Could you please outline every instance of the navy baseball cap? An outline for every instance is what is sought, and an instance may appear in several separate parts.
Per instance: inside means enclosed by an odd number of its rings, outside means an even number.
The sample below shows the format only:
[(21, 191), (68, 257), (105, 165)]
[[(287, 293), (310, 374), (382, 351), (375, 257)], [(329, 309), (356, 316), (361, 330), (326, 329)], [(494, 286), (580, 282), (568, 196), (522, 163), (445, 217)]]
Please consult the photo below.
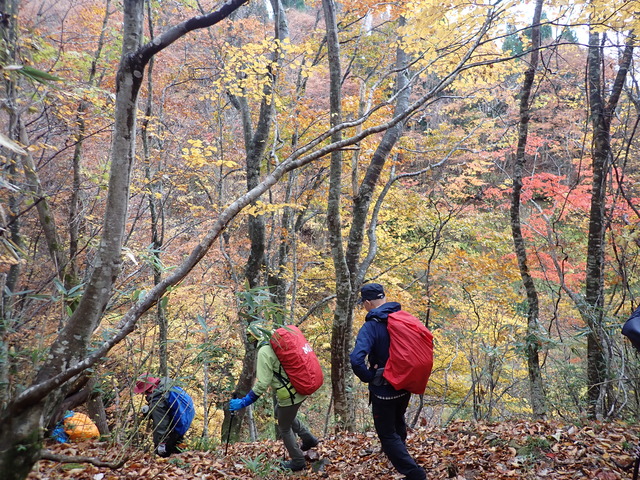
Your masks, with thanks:
[(366, 300), (372, 300), (381, 299), (385, 297), (384, 289), (381, 284), (375, 283), (369, 283), (362, 286), (360, 291), (361, 293), (361, 297), (358, 301), (359, 304), (363, 303)]

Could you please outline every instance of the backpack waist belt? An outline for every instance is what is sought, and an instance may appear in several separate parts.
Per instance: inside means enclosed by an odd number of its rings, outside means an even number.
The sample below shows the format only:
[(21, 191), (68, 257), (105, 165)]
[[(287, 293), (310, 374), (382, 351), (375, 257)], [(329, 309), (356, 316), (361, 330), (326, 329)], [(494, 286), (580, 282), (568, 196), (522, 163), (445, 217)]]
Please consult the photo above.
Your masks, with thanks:
[(406, 392), (395, 395), (389, 396), (383, 396), (375, 394), (372, 394), (377, 398), (383, 400), (392, 400), (400, 398), (408, 394), (410, 394), (410, 392)]

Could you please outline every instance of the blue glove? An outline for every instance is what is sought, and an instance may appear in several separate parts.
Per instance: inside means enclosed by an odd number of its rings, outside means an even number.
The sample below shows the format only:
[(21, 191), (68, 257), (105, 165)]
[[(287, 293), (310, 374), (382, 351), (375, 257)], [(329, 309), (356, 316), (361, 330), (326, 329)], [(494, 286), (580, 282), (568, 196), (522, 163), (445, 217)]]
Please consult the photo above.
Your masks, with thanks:
[(240, 399), (231, 399), (229, 403), (229, 408), (231, 412), (234, 412), (250, 405), (256, 401), (259, 397), (251, 389), (248, 394), (244, 397)]

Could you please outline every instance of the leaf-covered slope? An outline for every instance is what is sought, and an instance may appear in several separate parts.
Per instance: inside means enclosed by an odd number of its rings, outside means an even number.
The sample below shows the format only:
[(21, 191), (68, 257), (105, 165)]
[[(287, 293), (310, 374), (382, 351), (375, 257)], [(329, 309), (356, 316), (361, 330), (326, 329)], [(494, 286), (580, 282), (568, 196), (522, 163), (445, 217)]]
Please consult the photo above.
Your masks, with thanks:
[[(479, 480), (484, 479), (588, 479), (611, 480), (630, 478), (638, 431), (621, 424), (606, 424), (592, 423), (585, 426), (566, 425), (556, 422), (520, 422), (486, 423), (457, 422), (446, 428), (420, 428), (412, 432), (408, 440), (411, 453), (427, 470), (429, 479)], [(309, 453), (309, 469), (295, 474), (278, 472), (274, 467), (283, 458), (284, 448), (280, 442), (270, 441), (229, 445), (226, 457), (223, 444), (217, 451), (207, 452), (188, 451), (164, 460), (149, 454), (134, 454), (121, 469), (115, 470), (84, 464), (59, 464), (49, 461), (39, 461), (29, 479), (69, 479), (112, 480), (148, 478), (171, 480), (210, 479), (243, 479), (266, 478), (275, 480), (289, 478), (374, 479), (400, 478), (380, 451), (379, 441), (373, 432), (326, 437), (320, 445)], [(105, 460), (114, 460), (120, 450), (106, 450), (103, 444), (51, 445), (54, 453), (99, 457)]]

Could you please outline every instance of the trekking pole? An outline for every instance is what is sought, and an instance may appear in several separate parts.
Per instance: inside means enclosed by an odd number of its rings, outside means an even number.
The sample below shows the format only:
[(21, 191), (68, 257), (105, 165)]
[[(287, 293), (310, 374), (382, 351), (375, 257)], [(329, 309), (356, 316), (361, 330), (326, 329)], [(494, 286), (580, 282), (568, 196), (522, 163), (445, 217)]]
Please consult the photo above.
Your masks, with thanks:
[[(227, 451), (230, 440), (230, 438), (232, 427), (233, 422), (236, 412), (235, 410), (231, 410), (229, 406), (230, 417), (227, 437), (226, 439), (225, 450), (224, 454), (227, 455)], [(236, 399), (237, 398), (237, 394), (235, 391), (232, 395), (232, 399)]]
[(235, 416), (235, 412), (230, 412), (230, 416), (228, 432), (226, 440), (225, 449), (225, 453), (224, 451), (225, 456), (227, 455), (227, 451), (230, 439), (230, 438), (232, 427), (233, 420)]

